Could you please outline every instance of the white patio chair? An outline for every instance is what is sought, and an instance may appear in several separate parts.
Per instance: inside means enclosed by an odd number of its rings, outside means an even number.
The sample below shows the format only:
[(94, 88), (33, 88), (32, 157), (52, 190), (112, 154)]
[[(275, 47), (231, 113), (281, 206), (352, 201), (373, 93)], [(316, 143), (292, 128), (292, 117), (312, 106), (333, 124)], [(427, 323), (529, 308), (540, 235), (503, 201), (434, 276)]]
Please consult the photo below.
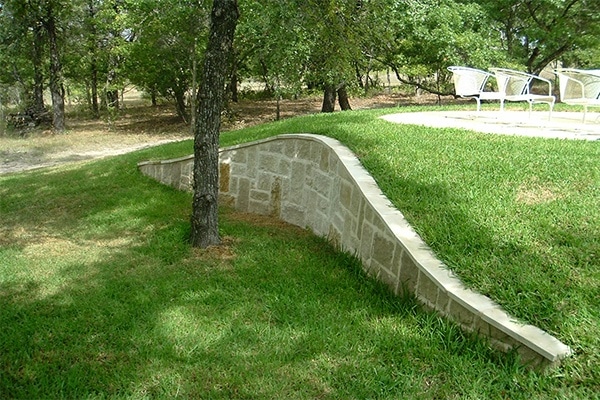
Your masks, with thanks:
[(588, 107), (600, 107), (600, 70), (583, 70), (568, 68), (554, 70), (559, 78), (560, 97), (562, 102), (571, 105), (582, 105), (584, 109), (582, 122), (585, 123)]
[(485, 91), (485, 88), (488, 81), (489, 77), (493, 76), (491, 73), (473, 68), (457, 66), (451, 66), (447, 69), (453, 73), (453, 81), (456, 95), (465, 98), (471, 98), (476, 100), (477, 104), (477, 111), (480, 111), (481, 105), (481, 100), (501, 100), (501, 93), (497, 92)]
[[(553, 107), (556, 99), (552, 94), (552, 85), (550, 80), (535, 75), (513, 70), (501, 68), (489, 68), (494, 73), (498, 86), (502, 96), (500, 100), (501, 106), (501, 111), (504, 111), (504, 101), (515, 101), (513, 102), (526, 101), (529, 105), (529, 114), (531, 117), (532, 108), (534, 103), (545, 103), (549, 105), (549, 119), (551, 119)], [(545, 88), (542, 94), (532, 93), (532, 89), (536, 84), (547, 88), (547, 95)]]

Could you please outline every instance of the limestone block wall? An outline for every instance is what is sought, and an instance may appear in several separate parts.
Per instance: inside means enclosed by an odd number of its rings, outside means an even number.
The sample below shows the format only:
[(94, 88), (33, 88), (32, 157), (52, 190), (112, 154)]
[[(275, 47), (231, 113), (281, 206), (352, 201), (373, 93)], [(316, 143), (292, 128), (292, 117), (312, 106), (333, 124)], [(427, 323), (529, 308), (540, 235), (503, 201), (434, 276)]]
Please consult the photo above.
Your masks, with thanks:
[[(375, 182), (351, 151), (334, 139), (317, 135), (295, 134), (282, 136), (222, 149), (220, 155), (220, 200), (240, 211), (274, 216), (298, 226), (310, 229), (316, 234), (326, 237), (339, 248), (357, 255), (368, 273), (386, 284), (396, 295), (408, 289), (426, 307), (456, 322), (465, 329), (486, 336), (495, 347), (505, 351), (516, 348), (526, 363), (535, 367), (555, 364), (571, 353), (569, 347), (547, 333), (534, 326), (518, 323), (490, 299), (467, 288), (433, 253), (383, 194)], [(193, 167), (193, 156), (173, 160), (139, 163), (141, 172), (180, 190), (191, 190)]]

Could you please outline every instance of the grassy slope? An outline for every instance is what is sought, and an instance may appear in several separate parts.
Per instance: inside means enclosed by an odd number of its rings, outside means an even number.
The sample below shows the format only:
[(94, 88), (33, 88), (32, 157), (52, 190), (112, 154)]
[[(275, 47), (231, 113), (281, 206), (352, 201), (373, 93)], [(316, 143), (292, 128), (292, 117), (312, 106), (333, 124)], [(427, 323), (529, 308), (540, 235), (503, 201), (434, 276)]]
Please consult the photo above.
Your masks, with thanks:
[(261, 136), (289, 132), (310, 132), (334, 137), (346, 144), (355, 152), (386, 194), (440, 257), (470, 285), (501, 303), (513, 315), (548, 331), (570, 345), (584, 363), (569, 373), (597, 387), (600, 381), (600, 368), (588, 368), (600, 365), (600, 335), (600, 211), (600, 147), (596, 142), (554, 140), (481, 134), (455, 129), (432, 129), (391, 124), (374, 118), (391, 110), (378, 110), (333, 116), (320, 115), (284, 121), (279, 123), (224, 135), (224, 144)]
[(598, 156), (597, 144), (494, 137), (449, 130), (408, 129), (373, 119), (375, 112), (296, 119), (223, 135), (224, 145), (285, 132), (325, 133), (346, 142), (374, 174), (380, 185), (448, 264), (479, 289), (498, 298), (509, 311), (554, 333), (577, 349), (579, 354), (551, 376), (523, 371), (510, 356), (500, 356), (430, 315), (415, 313), (411, 299), (392, 299), (358, 274), (353, 260), (332, 251), (325, 243), (299, 231), (263, 223), (255, 226), (225, 212), (221, 228), (230, 243), (227, 251), (218, 254), (198, 253), (186, 247), (189, 195), (164, 188), (138, 175), (135, 160), (177, 156), (191, 152), (189, 141), (100, 162), (0, 178), (0, 214), (2, 218), (0, 246), (0, 323), (5, 329), (0, 335), (0, 397), (48, 397), (173, 396), (338, 398), (397, 397), (464, 398), (589, 397), (598, 391), (598, 230)]

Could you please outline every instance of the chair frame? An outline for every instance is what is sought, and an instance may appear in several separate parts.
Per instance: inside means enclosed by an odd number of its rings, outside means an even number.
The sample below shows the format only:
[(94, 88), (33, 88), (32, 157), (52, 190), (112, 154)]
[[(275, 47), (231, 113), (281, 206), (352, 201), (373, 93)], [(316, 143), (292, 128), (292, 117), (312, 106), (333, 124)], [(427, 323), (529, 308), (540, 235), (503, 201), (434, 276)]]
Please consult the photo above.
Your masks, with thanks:
[[(536, 75), (504, 68), (489, 68), (494, 74), (502, 97), (500, 100), (502, 112), (504, 109), (504, 101), (511, 101), (515, 102), (526, 101), (529, 105), (529, 114), (531, 117), (532, 108), (534, 103), (544, 103), (549, 105), (549, 119), (551, 119), (553, 109), (556, 99), (552, 92), (552, 85), (551, 81)], [(548, 86), (548, 94), (539, 94), (531, 93), (531, 86), (537, 82)]]
[(468, 98), (475, 99), (477, 103), (477, 111), (479, 112), (481, 108), (481, 100), (501, 100), (502, 94), (498, 92), (484, 91), (490, 77), (494, 75), (486, 71), (468, 67), (456, 66), (451, 66), (446, 69), (453, 73), (453, 81), (455, 88), (455, 94), (463, 98)]
[(559, 78), (560, 98), (563, 103), (571, 105), (580, 105), (584, 108), (582, 122), (585, 124), (587, 112), (589, 107), (600, 107), (600, 70), (583, 70), (571, 68), (561, 68), (553, 71)]

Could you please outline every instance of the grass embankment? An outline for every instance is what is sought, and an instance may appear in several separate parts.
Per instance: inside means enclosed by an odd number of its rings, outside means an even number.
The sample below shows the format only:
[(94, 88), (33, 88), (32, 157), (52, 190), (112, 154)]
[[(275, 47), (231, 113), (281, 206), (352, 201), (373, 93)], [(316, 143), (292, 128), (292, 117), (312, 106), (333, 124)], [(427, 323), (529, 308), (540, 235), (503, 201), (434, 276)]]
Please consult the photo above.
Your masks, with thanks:
[(578, 352), (559, 369), (543, 375), (522, 369), (512, 355), (500, 355), (436, 317), (419, 311), (411, 299), (395, 299), (360, 274), (355, 261), (299, 229), (222, 211), (221, 230), (228, 247), (214, 251), (195, 251), (186, 244), (191, 195), (174, 191), (140, 176), (134, 164), (141, 159), (175, 157), (191, 152), (191, 142), (179, 143), (98, 162), (0, 177), (0, 327), (0, 397), (37, 398), (175, 397), (218, 398), (588, 398), (599, 395), (600, 266), (599, 147), (596, 143), (506, 137), (393, 125), (375, 118), (380, 112), (354, 112), (298, 118), (222, 135), (224, 145), (287, 132), (312, 132), (336, 137), (354, 150), (393, 202), (397, 205), (436, 252), (470, 285), (500, 302), (512, 314), (551, 332)]

